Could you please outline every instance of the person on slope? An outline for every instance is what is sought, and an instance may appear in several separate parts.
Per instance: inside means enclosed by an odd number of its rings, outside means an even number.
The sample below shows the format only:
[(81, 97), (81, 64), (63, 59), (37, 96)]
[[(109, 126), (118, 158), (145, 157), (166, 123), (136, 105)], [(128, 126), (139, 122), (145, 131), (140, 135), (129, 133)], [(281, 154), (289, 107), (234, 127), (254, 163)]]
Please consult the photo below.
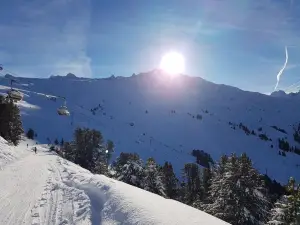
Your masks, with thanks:
[(37, 152), (37, 148), (35, 146), (34, 149), (35, 155)]

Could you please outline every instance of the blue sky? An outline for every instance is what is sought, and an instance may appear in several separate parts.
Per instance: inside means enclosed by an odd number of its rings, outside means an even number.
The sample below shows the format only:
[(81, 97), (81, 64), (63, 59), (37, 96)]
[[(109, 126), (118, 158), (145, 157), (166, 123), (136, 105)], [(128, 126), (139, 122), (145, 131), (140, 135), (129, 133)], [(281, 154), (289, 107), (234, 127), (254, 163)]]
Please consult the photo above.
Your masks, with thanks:
[(200, 76), (210, 81), (232, 85), (248, 90), (266, 93), (273, 91), (276, 81), (276, 75), (283, 65), (285, 60), (285, 46), (288, 46), (289, 61), (286, 69), (281, 77), (279, 89), (283, 89), (300, 80), (300, 3), (293, 0), (261, 0), (257, 1), (249, 0), (163, 0), (49, 0), (11, 0), (1, 4), (0, 13), (0, 62), (6, 68), (21, 76), (42, 77), (59, 74), (64, 75), (69, 72), (85, 77), (106, 77), (112, 74), (123, 76), (129, 76), (133, 73), (145, 72), (158, 67), (162, 55), (170, 50), (180, 51), (186, 59), (186, 74), (193, 76)]

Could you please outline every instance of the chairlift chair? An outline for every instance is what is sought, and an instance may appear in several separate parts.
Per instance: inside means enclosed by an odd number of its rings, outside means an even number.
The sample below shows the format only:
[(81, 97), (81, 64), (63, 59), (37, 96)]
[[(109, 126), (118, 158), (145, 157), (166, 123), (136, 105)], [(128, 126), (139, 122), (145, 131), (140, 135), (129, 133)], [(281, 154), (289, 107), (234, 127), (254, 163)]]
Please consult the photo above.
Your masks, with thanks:
[(20, 91), (13, 89), (10, 90), (6, 93), (8, 93), (8, 97), (13, 100), (16, 101), (21, 101), (23, 98), (23, 93), (20, 92)]
[(7, 93), (9, 98), (16, 102), (19, 101), (21, 101), (23, 98), (23, 93), (17, 90), (12, 87), (13, 82), (17, 82), (16, 83), (18, 82), (12, 79), (11, 82), (11, 88)]
[(69, 116), (70, 114), (70, 113), (66, 106), (63, 106), (59, 107), (57, 111), (58, 113), (58, 115), (65, 116)]
[(57, 109), (58, 115), (63, 116), (69, 116), (70, 114), (70, 113), (66, 105), (66, 100), (64, 103), (64, 105), (63, 105)]

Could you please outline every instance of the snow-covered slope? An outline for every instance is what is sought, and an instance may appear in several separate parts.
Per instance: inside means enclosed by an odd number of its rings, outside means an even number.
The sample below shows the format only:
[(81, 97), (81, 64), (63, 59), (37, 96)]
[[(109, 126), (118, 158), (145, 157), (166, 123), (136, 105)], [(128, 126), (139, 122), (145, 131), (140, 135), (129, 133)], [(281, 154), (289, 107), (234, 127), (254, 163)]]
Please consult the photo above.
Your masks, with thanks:
[(9, 145), (7, 141), (0, 136), (0, 170), (1, 170), (8, 164), (31, 153), (31, 148), (30, 150), (27, 146), (27, 144), (33, 145), (33, 141), (31, 140), (26, 140), (26, 142), (22, 141), (17, 147)]
[[(206, 224), (219, 225), (227, 223), (196, 209), (172, 200), (168, 200), (156, 195), (115, 180), (110, 179), (103, 176), (94, 175), (78, 166), (61, 158), (50, 152), (43, 146), (37, 145), (37, 155), (27, 150), (26, 142), (24, 142), (17, 148), (9, 146), (1, 140), (1, 146), (0, 152), (9, 151), (17, 152), (18, 158), (9, 162), (0, 173), (0, 224), (14, 225), (18, 224), (31, 225), (53, 224), (54, 225), (97, 225), (115, 225), (119, 224), (130, 225), (145, 224), (149, 225), (153, 224), (169, 225), (180, 224)], [(29, 150), (33, 144), (29, 142)]]
[[(23, 102), (19, 102), (25, 129), (32, 128), (38, 133), (38, 140), (45, 143), (49, 137), (52, 142), (55, 138), (71, 140), (74, 129), (78, 126), (86, 126), (100, 130), (105, 137), (114, 141), (116, 147), (115, 158), (122, 152), (137, 152), (144, 159), (152, 156), (160, 163), (171, 161), (178, 175), (185, 162), (195, 162), (195, 158), (190, 154), (193, 149), (199, 149), (209, 153), (216, 161), (223, 152), (229, 154), (233, 152), (238, 154), (245, 152), (252, 158), (255, 166), (263, 173), (267, 172), (272, 177), (285, 183), (290, 175), (300, 179), (299, 168), (295, 165), (299, 164), (300, 156), (289, 152), (285, 158), (278, 154), (278, 138), (286, 138), (292, 146), (298, 146), (293, 137), (293, 126), (298, 124), (300, 115), (299, 100), (292, 98), (279, 98), (251, 92), (243, 91), (237, 88), (224, 85), (218, 85), (196, 77), (180, 76), (172, 78), (156, 70), (146, 73), (126, 78), (122, 77), (102, 79), (83, 79), (72, 76), (65, 77), (53, 77), (48, 79), (18, 78), (19, 82), (24, 85), (18, 87), (26, 94)], [(68, 106), (71, 112), (71, 117), (61, 117), (57, 115), (56, 110), (62, 103), (61, 99), (56, 100), (44, 94), (66, 97)], [(240, 123), (246, 126), (250, 131), (254, 131), (255, 135), (246, 135)], [(4, 89), (9, 83), (7, 79), (2, 79), (0, 88)], [(260, 139), (258, 134), (266, 134), (268, 138), (267, 142)], [(281, 132), (271, 126), (284, 129), (286, 133)]]

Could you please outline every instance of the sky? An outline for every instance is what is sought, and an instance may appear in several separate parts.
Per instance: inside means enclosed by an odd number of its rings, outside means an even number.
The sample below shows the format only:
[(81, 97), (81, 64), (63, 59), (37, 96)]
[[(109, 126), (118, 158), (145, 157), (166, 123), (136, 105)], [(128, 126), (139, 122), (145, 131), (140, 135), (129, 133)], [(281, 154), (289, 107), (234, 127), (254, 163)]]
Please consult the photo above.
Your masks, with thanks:
[(64, 75), (70, 72), (78, 76), (96, 78), (112, 76), (130, 76), (134, 73), (146, 72), (158, 67), (162, 56), (170, 50), (174, 50), (181, 53), (185, 57), (186, 67), (185, 74), (192, 76), (198, 76), (216, 83), (232, 85), (245, 90), (269, 93), (273, 91), (276, 84), (276, 76), (285, 62), (285, 46), (287, 46), (289, 58), (287, 66), (282, 75), (277, 89), (284, 89), (300, 80), (300, 1), (292, 0), (181, 0), (77, 0), (11, 0), (2, 2), (0, 9), (0, 65), (20, 76), (45, 78), (54, 75)]

